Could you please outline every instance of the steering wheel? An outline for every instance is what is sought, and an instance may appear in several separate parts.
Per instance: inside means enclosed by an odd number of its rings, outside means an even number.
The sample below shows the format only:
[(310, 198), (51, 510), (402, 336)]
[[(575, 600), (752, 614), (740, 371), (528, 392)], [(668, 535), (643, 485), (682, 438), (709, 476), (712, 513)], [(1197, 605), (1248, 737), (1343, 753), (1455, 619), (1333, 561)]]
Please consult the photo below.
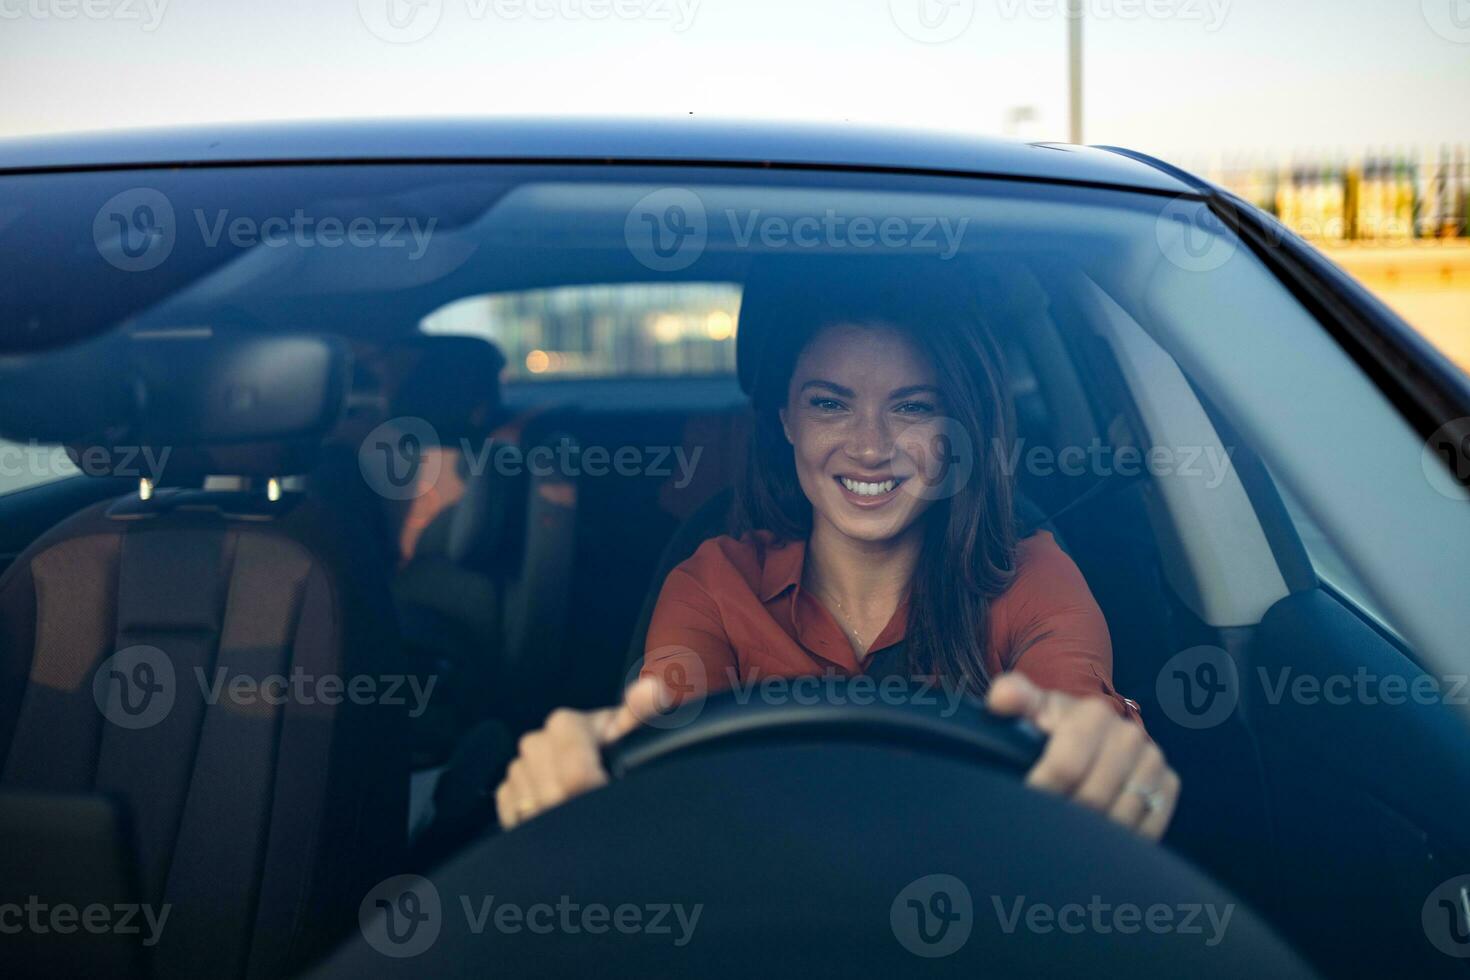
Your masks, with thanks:
[(603, 751), (612, 783), (548, 810), (509, 833), (483, 837), (431, 871), (384, 882), (405, 897), (376, 892), (367, 897), (400, 911), (392, 921), (367, 914), (359, 933), (313, 975), (319, 978), (510, 975), (794, 978), (839, 975), (858, 980), (914, 975), (993, 976), (1050, 975), (1228, 978), (1243, 976), (1310, 977), (1313, 973), (1249, 908), (1176, 855), (1052, 794), (1031, 791), (1019, 778), (1039, 757), (1044, 740), (1029, 724), (991, 715), (976, 701), (893, 684), (864, 690), (856, 679), (808, 696), (801, 686), (727, 692), (674, 707)]
[(727, 691), (683, 703), (654, 718), (603, 750), (604, 767), (612, 778), (619, 779), (638, 769), (655, 766), (674, 758), (716, 750), (732, 743), (750, 744), (764, 740), (874, 743), (963, 759), (1023, 776), (1035, 764), (1045, 746), (1045, 736), (1028, 721), (994, 715), (975, 699), (914, 682), (867, 684), (860, 692), (859, 681), (822, 679), (828, 686), (821, 697), (798, 699), (793, 684), (778, 698), (757, 688), (742, 692)]

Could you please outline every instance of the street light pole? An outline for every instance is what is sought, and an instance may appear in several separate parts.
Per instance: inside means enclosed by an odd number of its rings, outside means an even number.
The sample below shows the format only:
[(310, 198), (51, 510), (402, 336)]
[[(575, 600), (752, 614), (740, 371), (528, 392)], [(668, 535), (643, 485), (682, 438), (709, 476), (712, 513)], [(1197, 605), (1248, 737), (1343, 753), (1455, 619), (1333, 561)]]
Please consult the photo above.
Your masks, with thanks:
[(1069, 82), (1069, 141), (1074, 144), (1081, 144), (1083, 140), (1082, 42), (1082, 0), (1068, 0), (1068, 60)]

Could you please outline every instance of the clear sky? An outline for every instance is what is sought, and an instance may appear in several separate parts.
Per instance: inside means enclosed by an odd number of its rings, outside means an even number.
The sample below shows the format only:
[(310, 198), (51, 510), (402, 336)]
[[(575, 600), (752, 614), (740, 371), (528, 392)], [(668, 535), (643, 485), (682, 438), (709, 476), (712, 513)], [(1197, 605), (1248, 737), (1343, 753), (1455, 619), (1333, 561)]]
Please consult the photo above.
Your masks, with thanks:
[[(0, 0), (0, 135), (238, 120), (381, 116), (567, 114), (846, 119), (1054, 139), (1066, 138), (1065, 0)], [(1470, 0), (1081, 0), (1085, 11), (1086, 139), (1192, 159), (1211, 153), (1275, 153), (1470, 142)], [(1031, 107), (1033, 120), (1014, 123), (1017, 107)]]

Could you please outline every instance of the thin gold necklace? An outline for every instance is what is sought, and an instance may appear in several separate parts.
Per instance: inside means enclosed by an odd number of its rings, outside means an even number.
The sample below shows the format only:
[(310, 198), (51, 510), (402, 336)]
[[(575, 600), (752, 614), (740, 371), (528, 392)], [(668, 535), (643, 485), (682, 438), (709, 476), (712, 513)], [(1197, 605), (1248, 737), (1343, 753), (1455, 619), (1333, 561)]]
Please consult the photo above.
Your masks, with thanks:
[(867, 645), (859, 632), (845, 621), (847, 613), (845, 606), (833, 595), (828, 594), (824, 597), (835, 604), (842, 617), (836, 617), (842, 629), (866, 651)]

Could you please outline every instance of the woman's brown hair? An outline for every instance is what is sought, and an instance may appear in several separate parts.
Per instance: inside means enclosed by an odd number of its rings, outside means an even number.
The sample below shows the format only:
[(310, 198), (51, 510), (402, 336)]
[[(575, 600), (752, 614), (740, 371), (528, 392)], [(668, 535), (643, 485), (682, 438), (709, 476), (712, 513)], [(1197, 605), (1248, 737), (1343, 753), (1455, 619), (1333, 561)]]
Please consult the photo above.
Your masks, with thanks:
[(812, 530), (812, 508), (798, 482), (792, 447), (785, 438), (778, 412), (786, 403), (790, 380), (801, 352), (824, 329), (840, 325), (883, 327), (901, 332), (932, 359), (948, 418), (963, 436), (952, 452), (970, 455), (968, 476), (949, 488), (919, 517), (924, 526), (920, 557), (912, 580), (906, 638), (909, 671), (916, 676), (932, 676), (969, 693), (982, 694), (990, 685), (983, 655), (989, 633), (991, 601), (1005, 591), (1014, 576), (1016, 541), (1012, 480), (1006, 469), (1014, 424), (1002, 361), (969, 282), (943, 259), (877, 258), (786, 260), (756, 269), (747, 284), (740, 319), (742, 356), (751, 358), (748, 384), (755, 416), (745, 480), (740, 489), (737, 525), (742, 532), (764, 528), (781, 540), (804, 540)]

